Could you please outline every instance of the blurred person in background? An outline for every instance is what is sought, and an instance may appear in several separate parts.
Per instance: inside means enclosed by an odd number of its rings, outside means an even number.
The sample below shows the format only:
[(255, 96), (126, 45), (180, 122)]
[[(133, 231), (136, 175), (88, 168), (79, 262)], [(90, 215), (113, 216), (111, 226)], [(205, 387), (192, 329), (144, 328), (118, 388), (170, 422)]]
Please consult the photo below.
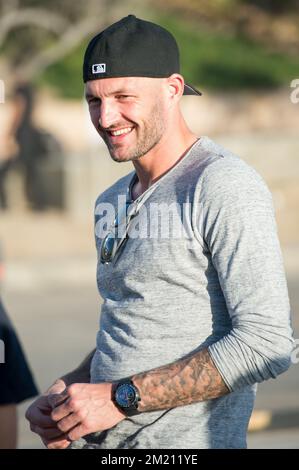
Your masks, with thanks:
[(36, 386), (31, 372), (15, 330), (6, 312), (0, 298), (0, 326), (1, 354), (5, 356), (0, 358), (0, 449), (14, 449), (17, 445), (17, 405), (26, 400), (34, 397), (38, 394), (38, 390)]
[[(34, 91), (31, 85), (23, 83), (16, 86), (14, 91), (12, 100), (13, 108), (12, 120), (7, 140), (8, 143), (13, 140), (15, 144), (15, 154), (7, 163), (3, 170), (7, 174), (12, 163), (16, 163), (19, 167), (24, 178), (24, 191), (29, 207), (33, 210), (42, 210), (46, 208), (47, 202), (46, 194), (42, 179), (39, 170), (41, 162), (47, 157), (48, 152), (45, 139), (44, 134), (33, 122), (34, 99)], [(5, 204), (7, 208), (7, 201), (4, 200)]]
[[(32, 431), (37, 433), (48, 448), (197, 448), (245, 448), (248, 423), (253, 409), (257, 383), (276, 377), (288, 369), (293, 345), (288, 294), (271, 195), (260, 175), (238, 157), (205, 136), (197, 136), (188, 128), (179, 106), (182, 94), (202, 95), (193, 87), (185, 83), (180, 73), (178, 48), (174, 38), (163, 28), (130, 15), (111, 26), (91, 40), (85, 53), (83, 73), (91, 120), (106, 144), (113, 160), (119, 162), (132, 161), (135, 170), (102, 193), (97, 200), (95, 214), (98, 260), (97, 281), (103, 301), (96, 347), (78, 368), (59, 379), (28, 408), (26, 415)], [(190, 201), (191, 211), (172, 215), (173, 231), (167, 238), (160, 231), (158, 236), (136, 236), (137, 226), (143, 224), (144, 208), (147, 215), (160, 204), (181, 206)], [(176, 236), (183, 223), (189, 237), (182, 239)], [(110, 220), (104, 217), (110, 207), (118, 215)], [(145, 223), (156, 222), (156, 212), (147, 218)]]
[(10, 166), (9, 161), (1, 157), (0, 162), (0, 209), (4, 210), (7, 209), (8, 205), (7, 201), (6, 190), (5, 184), (8, 171)]
[(17, 146), (14, 138), (9, 131), (6, 136), (4, 135), (0, 151), (0, 209), (4, 210), (8, 209), (9, 205), (7, 194), (7, 178), (10, 171), (15, 165), (16, 163)]

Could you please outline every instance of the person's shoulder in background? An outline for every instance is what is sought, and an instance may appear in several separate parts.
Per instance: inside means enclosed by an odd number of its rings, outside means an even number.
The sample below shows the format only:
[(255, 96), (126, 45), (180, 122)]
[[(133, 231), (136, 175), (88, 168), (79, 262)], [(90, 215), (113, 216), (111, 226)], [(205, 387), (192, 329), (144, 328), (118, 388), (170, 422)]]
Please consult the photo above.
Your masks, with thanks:
[(39, 393), (19, 339), (10, 319), (5, 311), (0, 298), (0, 340), (2, 341), (3, 349), (3, 358), (0, 358), (0, 381), (1, 385), (0, 390), (0, 405), (9, 404), (17, 404), (27, 399), (34, 397)]

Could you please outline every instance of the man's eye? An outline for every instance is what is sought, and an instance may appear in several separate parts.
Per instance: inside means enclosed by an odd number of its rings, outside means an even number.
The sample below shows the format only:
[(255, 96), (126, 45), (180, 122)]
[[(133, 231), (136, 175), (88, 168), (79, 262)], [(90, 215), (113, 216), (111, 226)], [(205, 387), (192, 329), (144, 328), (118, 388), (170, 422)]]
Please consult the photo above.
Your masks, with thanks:
[(131, 97), (128, 95), (117, 95), (116, 98), (119, 99), (125, 99)]

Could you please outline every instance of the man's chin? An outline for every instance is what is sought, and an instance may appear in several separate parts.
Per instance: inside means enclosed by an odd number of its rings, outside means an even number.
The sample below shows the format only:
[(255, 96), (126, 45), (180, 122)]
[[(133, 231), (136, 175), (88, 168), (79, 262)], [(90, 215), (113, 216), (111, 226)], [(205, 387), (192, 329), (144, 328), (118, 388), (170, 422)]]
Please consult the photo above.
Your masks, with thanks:
[(119, 149), (115, 148), (113, 149), (108, 147), (109, 152), (111, 157), (113, 161), (121, 163), (122, 162), (127, 162), (139, 159), (141, 155), (139, 157), (138, 153), (136, 156), (136, 152), (129, 151), (129, 148), (127, 151), (123, 148), (124, 149)]
[(115, 153), (110, 151), (110, 155), (113, 160), (114, 161), (119, 163), (123, 162), (127, 162), (132, 160), (132, 157), (128, 154), (121, 154)]

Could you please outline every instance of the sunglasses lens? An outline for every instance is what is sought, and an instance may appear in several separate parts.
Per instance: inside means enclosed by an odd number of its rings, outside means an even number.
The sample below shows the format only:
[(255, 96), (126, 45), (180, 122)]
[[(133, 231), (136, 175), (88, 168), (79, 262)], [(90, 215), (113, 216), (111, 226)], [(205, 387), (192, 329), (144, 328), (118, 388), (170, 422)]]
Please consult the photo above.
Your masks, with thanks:
[(114, 257), (116, 252), (124, 243), (126, 239), (129, 225), (131, 220), (134, 216), (135, 206), (130, 211), (131, 202), (127, 202), (125, 206), (118, 213), (114, 222), (114, 231), (107, 234), (102, 243), (101, 248), (101, 263), (110, 263)]
[(101, 259), (102, 263), (106, 263), (111, 261), (115, 240), (114, 234), (112, 233), (108, 233), (103, 241), (101, 249)]

